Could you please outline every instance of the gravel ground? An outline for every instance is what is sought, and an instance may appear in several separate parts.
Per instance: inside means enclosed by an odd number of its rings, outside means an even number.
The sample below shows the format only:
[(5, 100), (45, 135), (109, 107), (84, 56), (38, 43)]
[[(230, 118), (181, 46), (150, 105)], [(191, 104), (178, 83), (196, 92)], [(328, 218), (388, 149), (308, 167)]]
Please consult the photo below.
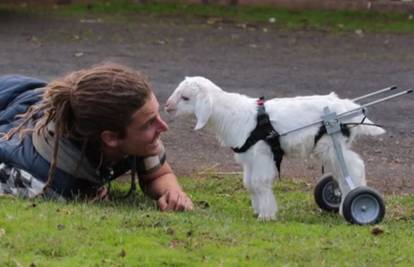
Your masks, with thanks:
[[(248, 25), (225, 22), (206, 23), (205, 19), (156, 18), (148, 16), (130, 17), (124, 20), (113, 20), (105, 18), (58, 18), (50, 16), (26, 16), (2, 13), (0, 17), (0, 74), (17, 73), (34, 76), (49, 80), (75, 69), (108, 60), (129, 65), (147, 74), (155, 87), (158, 98), (162, 104), (179, 82), (186, 76), (202, 75), (209, 78), (227, 91), (235, 91), (257, 97), (263, 95), (267, 98), (328, 93), (334, 91), (342, 97), (354, 97), (392, 85), (407, 88), (414, 86), (414, 34), (365, 33), (361, 31), (346, 33), (333, 33), (318, 31), (288, 31), (279, 29), (274, 25)], [(368, 184), (384, 193), (414, 193), (414, 156), (412, 148), (414, 144), (414, 94), (374, 106), (369, 112), (369, 117), (386, 128), (388, 133), (379, 137), (361, 139), (354, 145), (365, 161)], [(194, 122), (193, 118), (172, 121), (166, 116), (171, 129), (164, 137), (170, 161), (178, 175), (199, 175), (206, 172), (241, 172), (240, 168), (234, 161), (232, 153), (229, 149), (220, 147), (213, 134), (207, 130), (193, 131)], [(285, 160), (282, 165), (283, 177), (304, 180), (312, 184), (320, 174), (320, 166), (315, 161)]]

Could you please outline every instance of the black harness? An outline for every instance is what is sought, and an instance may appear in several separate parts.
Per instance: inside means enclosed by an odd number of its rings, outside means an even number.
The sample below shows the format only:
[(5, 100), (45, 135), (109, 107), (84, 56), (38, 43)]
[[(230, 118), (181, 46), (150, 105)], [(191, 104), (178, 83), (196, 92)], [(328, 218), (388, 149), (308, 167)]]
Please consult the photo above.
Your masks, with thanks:
[[(316, 146), (319, 140), (326, 134), (327, 134), (326, 128), (323, 124), (319, 129), (317, 134), (315, 135), (314, 140), (314, 146)], [(345, 137), (349, 138), (351, 133), (348, 124), (340, 123), (341, 132)]]
[(280, 168), (284, 153), (284, 152), (280, 145), (279, 134), (273, 127), (270, 122), (269, 116), (266, 112), (264, 104), (264, 97), (261, 97), (257, 102), (257, 112), (258, 110), (257, 119), (257, 124), (255, 128), (247, 139), (243, 146), (236, 148), (231, 149), (236, 153), (243, 153), (247, 151), (251, 146), (255, 145), (258, 141), (262, 140), (266, 142), (270, 147), (272, 151), (274, 158), (275, 163), (280, 177)]
[[(257, 112), (258, 110), (257, 118), (257, 124), (255, 128), (242, 146), (238, 148), (231, 148), (236, 153), (244, 153), (251, 147), (261, 140), (265, 141), (270, 147), (272, 151), (274, 158), (275, 163), (280, 177), (280, 168), (281, 164), (284, 154), (284, 152), (280, 145), (280, 137), (279, 133), (275, 130), (270, 122), (269, 116), (266, 112), (264, 105), (264, 97), (261, 97), (257, 102)], [(365, 125), (380, 126), (375, 124), (370, 124), (364, 123), (365, 118), (359, 123), (344, 123), (340, 125), (342, 134), (347, 137), (351, 136), (350, 135), (350, 129), (349, 125), (359, 125), (363, 124)], [(327, 133), (326, 129), (323, 124), (319, 129), (318, 133), (314, 136), (314, 144), (315, 146), (322, 137)]]

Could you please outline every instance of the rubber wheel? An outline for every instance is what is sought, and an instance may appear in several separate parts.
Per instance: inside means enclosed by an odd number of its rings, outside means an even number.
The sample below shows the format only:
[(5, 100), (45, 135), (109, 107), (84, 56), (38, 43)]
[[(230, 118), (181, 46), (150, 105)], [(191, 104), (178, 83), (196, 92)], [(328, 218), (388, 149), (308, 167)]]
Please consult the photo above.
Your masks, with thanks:
[(337, 183), (333, 178), (331, 174), (326, 174), (320, 178), (314, 190), (314, 196), (316, 204), (324, 211), (335, 213), (339, 211), (341, 200), (341, 193), (339, 187)]
[(345, 198), (343, 204), (343, 215), (345, 219), (349, 222), (353, 224), (365, 225), (370, 224), (375, 224), (381, 222), (385, 214), (385, 207), (384, 202), (380, 194), (376, 191), (368, 187), (362, 186), (364, 187), (358, 187), (349, 192)]

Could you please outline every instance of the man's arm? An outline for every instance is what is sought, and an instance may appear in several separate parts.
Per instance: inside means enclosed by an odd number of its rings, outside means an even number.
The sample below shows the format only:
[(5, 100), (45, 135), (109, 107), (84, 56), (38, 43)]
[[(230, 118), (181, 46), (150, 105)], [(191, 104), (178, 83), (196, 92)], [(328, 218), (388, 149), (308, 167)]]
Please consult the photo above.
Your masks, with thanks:
[(177, 180), (177, 178), (174, 174), (170, 166), (166, 161), (164, 164), (154, 172), (139, 176), (139, 182), (141, 187), (144, 192), (151, 197), (157, 200), (160, 210), (165, 211), (173, 210), (174, 211), (193, 210), (193, 204), (191, 200), (182, 189)]

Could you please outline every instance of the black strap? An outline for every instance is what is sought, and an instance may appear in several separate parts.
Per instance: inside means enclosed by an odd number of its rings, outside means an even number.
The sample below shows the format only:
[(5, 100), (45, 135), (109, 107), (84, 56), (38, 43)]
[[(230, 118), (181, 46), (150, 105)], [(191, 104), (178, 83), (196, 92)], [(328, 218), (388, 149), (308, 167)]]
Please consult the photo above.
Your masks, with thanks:
[(280, 177), (280, 171), (281, 163), (283, 158), (284, 152), (280, 145), (279, 134), (273, 127), (267, 114), (264, 105), (264, 97), (262, 97), (257, 101), (258, 105), (257, 110), (258, 111), (257, 118), (257, 124), (255, 128), (251, 133), (244, 144), (239, 148), (231, 148), (236, 153), (244, 153), (259, 141), (264, 140), (270, 147), (274, 156), (274, 160)]
[[(326, 134), (327, 134), (326, 128), (323, 124), (319, 129), (318, 133), (315, 135), (314, 140), (314, 146), (316, 146), (316, 145), (321, 138)], [(342, 134), (348, 138), (349, 138), (350, 134), (350, 130), (347, 124), (342, 124), (342, 123), (340, 124), (341, 132)]]
[[(350, 137), (350, 134), (351, 128), (361, 125), (374, 126), (378, 127), (382, 127), (381, 125), (372, 123), (365, 123), (365, 121), (367, 118), (365, 115), (361, 121), (362, 122), (356, 123), (340, 123), (341, 133), (348, 138)], [(324, 125), (322, 125), (319, 129), (318, 133), (315, 135), (314, 142), (314, 146), (316, 146), (316, 145), (321, 138), (327, 133), (326, 129)]]

